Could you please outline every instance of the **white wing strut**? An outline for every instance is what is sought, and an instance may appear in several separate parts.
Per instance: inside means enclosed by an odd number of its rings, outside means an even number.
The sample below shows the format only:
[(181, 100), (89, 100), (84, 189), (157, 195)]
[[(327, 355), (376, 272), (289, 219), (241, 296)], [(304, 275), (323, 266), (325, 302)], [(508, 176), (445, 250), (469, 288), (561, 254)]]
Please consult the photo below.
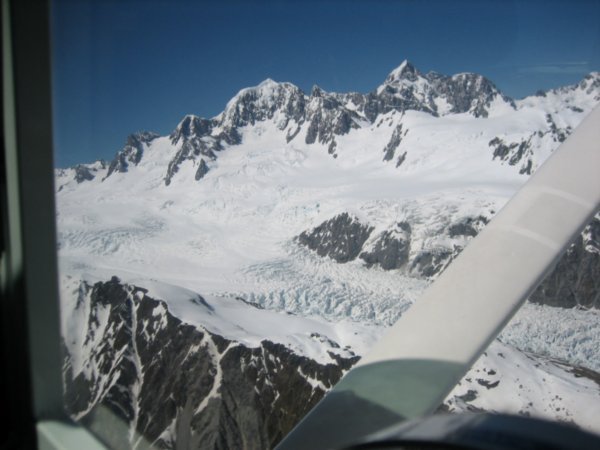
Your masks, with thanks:
[(418, 417), (433, 412), (510, 319), (553, 266), (572, 241), (600, 208), (600, 108), (596, 108), (582, 123), (563, 145), (546, 161), (510, 201), (374, 347), (278, 446), (279, 450), (340, 448), (355, 443), (366, 435), (406, 419)]

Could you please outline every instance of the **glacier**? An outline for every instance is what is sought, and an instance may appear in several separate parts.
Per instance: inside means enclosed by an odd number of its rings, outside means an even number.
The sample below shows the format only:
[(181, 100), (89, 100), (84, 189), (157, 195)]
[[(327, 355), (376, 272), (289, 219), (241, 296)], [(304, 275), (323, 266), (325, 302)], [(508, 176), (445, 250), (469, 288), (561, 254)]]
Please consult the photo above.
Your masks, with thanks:
[[(256, 87), (242, 89), (214, 119), (185, 116), (168, 137), (144, 131), (131, 136), (112, 162), (99, 161), (56, 171), (57, 219), (63, 307), (63, 333), (73, 375), (99, 380), (92, 337), (88, 338), (90, 318), (89, 297), (79, 295), (83, 289), (118, 277), (123, 286), (135, 286), (163, 302), (169, 313), (184, 323), (252, 349), (267, 339), (323, 366), (364, 354), (379, 335), (413, 304), (433, 280), (600, 101), (600, 73), (592, 73), (577, 84), (518, 100), (509, 99), (479, 74), (423, 74), (406, 60), (371, 93), (328, 93), (316, 87), (308, 95), (292, 84), (267, 80)], [(600, 412), (600, 386), (593, 371), (600, 371), (600, 330), (598, 309), (554, 307), (527, 303), (445, 401), (445, 409), (505, 411), (574, 422), (585, 428), (600, 431), (594, 419)], [(298, 238), (344, 214), (370, 230), (360, 249), (366, 258), (356, 256), (340, 261), (301, 244)], [(385, 265), (374, 256), (390, 238), (403, 239), (402, 259)], [(177, 440), (173, 425), (157, 434), (167, 447)], [(340, 236), (340, 227), (322, 228), (321, 242), (334, 240)], [(106, 327), (107, 311), (99, 307), (96, 321)], [(137, 421), (128, 424), (131, 437)], [(197, 401), (206, 407), (209, 396)], [(77, 410), (82, 417), (91, 409)], [(133, 389), (131, 397), (142, 401)]]

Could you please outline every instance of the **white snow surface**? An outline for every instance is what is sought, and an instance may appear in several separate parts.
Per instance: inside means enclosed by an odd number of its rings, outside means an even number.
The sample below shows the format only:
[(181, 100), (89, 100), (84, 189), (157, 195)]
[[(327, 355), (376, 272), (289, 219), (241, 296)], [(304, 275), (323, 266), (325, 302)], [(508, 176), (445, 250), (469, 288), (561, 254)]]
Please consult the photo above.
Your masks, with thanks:
[[(600, 408), (600, 392), (598, 382), (585, 378), (581, 378), (561, 363), (550, 358), (544, 358), (522, 351), (495, 340), (487, 350), (450, 394), (444, 403), (452, 410), (463, 411), (474, 408), (492, 412), (519, 414), (577, 424), (582, 428), (596, 433), (600, 431), (597, 419)], [(476, 398), (468, 401), (469, 393)]]
[[(465, 217), (492, 217), (527, 179), (517, 168), (493, 159), (489, 141), (498, 136), (515, 143), (546, 126), (546, 114), (551, 112), (558, 126), (574, 128), (597, 101), (590, 95), (553, 92), (544, 97), (529, 97), (517, 103), (517, 110), (500, 108), (484, 120), (464, 114), (435, 117), (418, 111), (392, 112), (337, 138), (336, 159), (327, 153), (326, 145), (304, 143), (306, 127), (288, 144), (277, 117), (240, 130), (243, 144), (224, 148), (201, 181), (194, 180), (198, 161), (184, 161), (168, 187), (164, 182), (166, 167), (179, 148), (164, 136), (148, 144), (140, 163), (105, 179), (107, 168), (94, 164), (95, 179), (76, 184), (71, 168), (57, 172), (57, 218), (63, 301), (63, 333), (75, 354), (83, 317), (72, 317), (79, 281), (105, 281), (115, 274), (125, 282), (149, 289), (149, 295), (167, 302), (170, 311), (184, 321), (253, 347), (266, 338), (323, 362), (332, 362), (326, 351), (334, 348), (313, 333), (339, 344), (338, 355), (364, 354), (380, 333), (414, 303), (428, 283), (400, 270), (387, 271), (365, 267), (360, 259), (342, 265), (298, 246), (293, 238), (344, 211), (375, 227), (372, 236), (404, 220), (412, 224), (411, 257), (422, 251), (466, 245), (466, 239), (450, 240), (442, 230)], [(530, 413), (566, 420), (600, 431), (594, 420), (600, 413), (599, 387), (585, 378), (576, 378), (556, 364), (531, 357), (525, 350), (600, 370), (600, 317), (596, 311), (562, 310), (527, 304), (468, 376), (492, 368), (502, 377), (498, 387), (490, 390), (478, 385), (478, 398), (471, 405), (488, 409)], [(383, 150), (399, 123), (407, 130), (397, 153), (408, 152), (404, 163), (397, 168), (394, 161), (383, 162)], [(537, 166), (559, 145), (541, 138), (534, 149)], [(276, 93), (278, 84), (269, 79), (254, 89), (268, 100)], [(208, 302), (212, 310), (190, 301), (200, 295)], [(577, 100), (583, 112), (567, 108)], [(465, 380), (448, 399), (469, 385)], [(526, 378), (528, 389), (515, 388)], [(242, 299), (266, 309), (247, 305)]]
[[(348, 318), (334, 322), (327, 321), (317, 316), (300, 316), (294, 314), (262, 309), (239, 298), (229, 297), (201, 296), (197, 293), (187, 289), (127, 273), (119, 273), (122, 282), (142, 287), (148, 290), (147, 296), (166, 302), (170, 313), (187, 323), (251, 347), (257, 347), (264, 340), (281, 343), (299, 354), (307, 356), (321, 363), (326, 364), (334, 362), (327, 352), (332, 352), (345, 357), (364, 354), (381, 332), (381, 327), (358, 323)], [(80, 282), (84, 281), (89, 285), (109, 279), (116, 272), (100, 270), (93, 275), (84, 273), (77, 277), (63, 275), (61, 279), (61, 294), (64, 299), (63, 305), (62, 328), (66, 343), (71, 353), (76, 355), (73, 362), (74, 373), (82, 371), (78, 347), (83, 343), (85, 331), (80, 328), (83, 317), (87, 318), (90, 309), (75, 309)], [(105, 325), (101, 315), (99, 328)]]

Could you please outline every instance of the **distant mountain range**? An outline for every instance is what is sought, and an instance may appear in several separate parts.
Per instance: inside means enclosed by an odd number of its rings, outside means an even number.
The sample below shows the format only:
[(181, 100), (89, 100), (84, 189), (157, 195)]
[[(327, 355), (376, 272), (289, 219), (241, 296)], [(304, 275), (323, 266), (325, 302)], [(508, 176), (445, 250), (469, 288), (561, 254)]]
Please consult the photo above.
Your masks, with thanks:
[[(400, 165), (404, 154), (396, 155), (396, 151), (408, 129), (402, 130), (402, 121), (393, 119), (394, 113), (402, 114), (408, 111), (420, 111), (438, 117), (466, 114), (475, 118), (495, 117), (535, 109), (544, 113), (545, 121), (535, 125), (541, 129), (519, 141), (506, 142), (499, 136), (489, 142), (494, 158), (520, 166), (521, 172), (530, 174), (533, 168), (532, 152), (548, 143), (542, 141), (546, 137), (553, 142), (563, 142), (572, 129), (571, 120), (555, 115), (566, 110), (579, 114), (586, 112), (600, 100), (600, 74), (594, 71), (576, 85), (544, 92), (516, 101), (501, 93), (490, 80), (480, 75), (469, 73), (447, 76), (432, 72), (423, 75), (407, 60), (389, 74), (382, 85), (369, 94), (349, 93), (328, 93), (315, 86), (309, 95), (290, 83), (279, 83), (268, 79), (256, 87), (241, 90), (227, 105), (224, 111), (213, 119), (207, 119), (187, 114), (169, 136), (172, 146), (179, 148), (167, 165), (164, 180), (167, 186), (183, 163), (191, 161), (196, 165), (195, 179), (200, 180), (210, 165), (226, 147), (242, 143), (240, 129), (266, 121), (275, 122), (277, 129), (283, 133), (288, 144), (296, 140), (308, 145), (317, 142), (327, 147), (329, 153), (336, 157), (337, 137), (347, 135), (353, 130), (373, 126), (378, 118), (393, 121), (396, 127), (384, 149), (384, 159)], [(127, 172), (130, 166), (136, 166), (142, 162), (144, 152), (159, 135), (151, 132), (142, 132), (130, 135), (125, 146), (108, 165), (104, 178), (116, 172)], [(75, 166), (77, 181), (90, 180), (103, 165), (81, 165)]]
[[(424, 74), (405, 60), (372, 93), (328, 93), (315, 86), (308, 94), (292, 84), (266, 80), (258, 86), (241, 90), (217, 117), (207, 119), (187, 114), (168, 137), (145, 131), (131, 135), (111, 162), (99, 161), (56, 170), (58, 240), (61, 272), (67, 404), (72, 414), (100, 432), (118, 416), (122, 433), (104, 437), (118, 447), (146, 448), (148, 442), (163, 448), (268, 448), (275, 444), (363, 353), (382, 331), (405, 311), (557, 147), (600, 101), (600, 73), (590, 73), (580, 83), (513, 101), (484, 76), (468, 73), (447, 76), (432, 72)], [(447, 410), (481, 409), (538, 415), (574, 422), (586, 428), (597, 429), (600, 356), (600, 219), (597, 215), (520, 313), (445, 402)]]

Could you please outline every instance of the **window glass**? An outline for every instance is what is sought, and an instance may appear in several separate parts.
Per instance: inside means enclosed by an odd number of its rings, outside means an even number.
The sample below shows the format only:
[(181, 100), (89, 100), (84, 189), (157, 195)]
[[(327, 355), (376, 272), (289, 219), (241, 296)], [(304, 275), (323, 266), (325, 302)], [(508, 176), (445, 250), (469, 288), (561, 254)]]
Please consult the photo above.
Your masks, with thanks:
[[(270, 448), (280, 441), (445, 269), (600, 101), (600, 2), (361, 1), (169, 2), (52, 0), (52, 24), (55, 172), (66, 409), (113, 448)], [(446, 411), (502, 411), (569, 422), (599, 433), (600, 309), (600, 218), (597, 214), (547, 279), (438, 409)]]

